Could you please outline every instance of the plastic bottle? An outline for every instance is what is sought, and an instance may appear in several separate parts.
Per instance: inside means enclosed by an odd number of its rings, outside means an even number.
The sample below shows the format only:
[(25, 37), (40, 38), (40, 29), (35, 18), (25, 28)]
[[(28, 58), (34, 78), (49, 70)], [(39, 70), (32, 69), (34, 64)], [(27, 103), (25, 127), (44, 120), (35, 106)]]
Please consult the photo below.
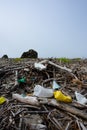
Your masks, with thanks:
[(51, 89), (45, 88), (39, 85), (36, 85), (34, 89), (34, 91), (33, 95), (37, 96), (38, 97), (52, 97), (53, 95), (53, 89)]

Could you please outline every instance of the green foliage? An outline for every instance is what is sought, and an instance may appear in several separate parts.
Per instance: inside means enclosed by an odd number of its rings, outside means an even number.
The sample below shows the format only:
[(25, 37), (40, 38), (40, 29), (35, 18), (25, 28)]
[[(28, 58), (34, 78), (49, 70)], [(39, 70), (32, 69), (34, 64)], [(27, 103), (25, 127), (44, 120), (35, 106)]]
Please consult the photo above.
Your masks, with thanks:
[(20, 62), (24, 59), (19, 58), (15, 58), (14, 57), (13, 62), (17, 62), (15, 63)]
[(82, 59), (80, 58), (75, 58), (71, 60), (79, 61)]
[(71, 61), (71, 59), (63, 57), (61, 58), (57, 58), (57, 60), (62, 62), (65, 63), (70, 63)]

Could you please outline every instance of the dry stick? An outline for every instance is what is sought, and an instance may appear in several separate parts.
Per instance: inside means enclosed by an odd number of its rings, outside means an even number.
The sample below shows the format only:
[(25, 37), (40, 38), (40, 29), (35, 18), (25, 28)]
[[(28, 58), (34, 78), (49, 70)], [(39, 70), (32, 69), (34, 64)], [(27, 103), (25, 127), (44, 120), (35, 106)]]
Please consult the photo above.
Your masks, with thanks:
[(22, 117), (21, 119), (22, 115), (20, 113), (20, 117), (19, 126), (19, 130), (21, 130), (22, 122)]
[(67, 104), (62, 104), (58, 102), (54, 99), (53, 100), (49, 100), (48, 105), (51, 105), (56, 107), (64, 111), (70, 112), (71, 113), (82, 118), (86, 119), (87, 121), (87, 114), (82, 112), (82, 111), (79, 110), (75, 108), (70, 106)]
[(56, 123), (51, 119), (50, 114), (48, 114), (48, 119), (53, 123), (55, 127), (59, 130), (59, 129)]
[(48, 79), (47, 79), (42, 82), (42, 87), (44, 83), (49, 82), (55, 80), (55, 78), (50, 78)]
[(81, 130), (80, 124), (78, 120), (76, 120), (76, 122), (78, 126), (79, 130)]
[(38, 62), (42, 64), (43, 63), (48, 63), (58, 68), (65, 70), (69, 72), (72, 72), (72, 70), (66, 67), (63, 67), (52, 62), (47, 60), (42, 60), (44, 61)]
[[(55, 127), (59, 130), (57, 125), (56, 124), (50, 117), (50, 115), (52, 111), (50, 112), (49, 112), (47, 117), (46, 120), (48, 118), (51, 122), (52, 124), (53, 122), (54, 126), (57, 126)], [(49, 111), (48, 110), (44, 104), (43, 107), (45, 110), (45, 111)], [(53, 111), (54, 111), (54, 110), (53, 109)], [(52, 128), (51, 127), (51, 129), (52, 129)]]
[(35, 106), (30, 105), (26, 105), (20, 104), (22, 105), (16, 105), (11, 107), (13, 108), (17, 107), (24, 108), (32, 108), (40, 110), (42, 108)]
[(56, 67), (69, 72), (75, 79), (79, 79), (72, 73), (72, 70), (66, 67), (63, 67), (56, 64), (50, 61), (48, 61), (48, 63)]
[(79, 79), (76, 77), (77, 76), (73, 74), (71, 69), (67, 68), (68, 67), (63, 67), (52, 62), (47, 60), (44, 60), (38, 63), (47, 63), (61, 69), (66, 71), (70, 73), (75, 79)]
[(62, 127), (56, 119), (56, 118), (53, 117), (53, 119), (56, 123), (60, 129), (60, 130), (64, 130), (63, 129)]
[(81, 127), (83, 130), (87, 130), (87, 128), (81, 123), (83, 122), (79, 122)]
[(59, 123), (55, 118), (56, 117), (52, 117), (50, 116), (53, 111), (55, 111), (55, 109), (51, 111), (50, 111), (47, 117), (56, 127), (58, 130), (61, 129), (59, 130), (63, 130), (63, 129), (62, 127)]
[(18, 71), (16, 69), (15, 74), (15, 85), (18, 85)]
[(54, 63), (50, 61), (48, 61), (48, 63), (56, 67), (69, 72), (70, 72), (71, 74), (72, 70), (66, 67), (63, 67)]
[(68, 122), (66, 127), (65, 130), (69, 130), (69, 128), (71, 124), (73, 121), (69, 121), (71, 122)]
[[(82, 124), (81, 120), (80, 121), (78, 117), (76, 117), (76, 116), (70, 113), (68, 113), (71, 116), (76, 119), (76, 122), (77, 122), (79, 129), (80, 130), (82, 129), (80, 127), (82, 127), (83, 128), (83, 130), (86, 130), (86, 127), (84, 126), (84, 124)], [(79, 122), (78, 122), (79, 121)]]
[[(48, 111), (24, 111), (30, 114), (48, 114), (50, 112)], [(23, 117), (27, 117), (29, 116), (25, 116)]]

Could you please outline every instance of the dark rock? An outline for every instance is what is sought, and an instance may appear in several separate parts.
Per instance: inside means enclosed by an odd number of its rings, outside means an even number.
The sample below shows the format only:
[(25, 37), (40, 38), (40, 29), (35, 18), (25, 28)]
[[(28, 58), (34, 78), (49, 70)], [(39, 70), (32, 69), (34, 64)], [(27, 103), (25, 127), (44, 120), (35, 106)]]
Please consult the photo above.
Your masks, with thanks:
[(38, 54), (35, 50), (31, 49), (28, 51), (23, 53), (21, 57), (22, 58), (38, 58)]
[(6, 54), (2, 56), (2, 59), (8, 59), (8, 56)]

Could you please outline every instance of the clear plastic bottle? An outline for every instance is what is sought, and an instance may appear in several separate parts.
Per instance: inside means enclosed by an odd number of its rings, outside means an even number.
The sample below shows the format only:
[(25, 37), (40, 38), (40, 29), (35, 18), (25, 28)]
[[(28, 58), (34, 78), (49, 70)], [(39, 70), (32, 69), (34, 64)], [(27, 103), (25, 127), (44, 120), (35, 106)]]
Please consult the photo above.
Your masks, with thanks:
[(53, 95), (53, 89), (51, 89), (45, 88), (39, 85), (36, 85), (34, 89), (34, 91), (33, 95), (37, 96), (38, 97), (52, 97)]

